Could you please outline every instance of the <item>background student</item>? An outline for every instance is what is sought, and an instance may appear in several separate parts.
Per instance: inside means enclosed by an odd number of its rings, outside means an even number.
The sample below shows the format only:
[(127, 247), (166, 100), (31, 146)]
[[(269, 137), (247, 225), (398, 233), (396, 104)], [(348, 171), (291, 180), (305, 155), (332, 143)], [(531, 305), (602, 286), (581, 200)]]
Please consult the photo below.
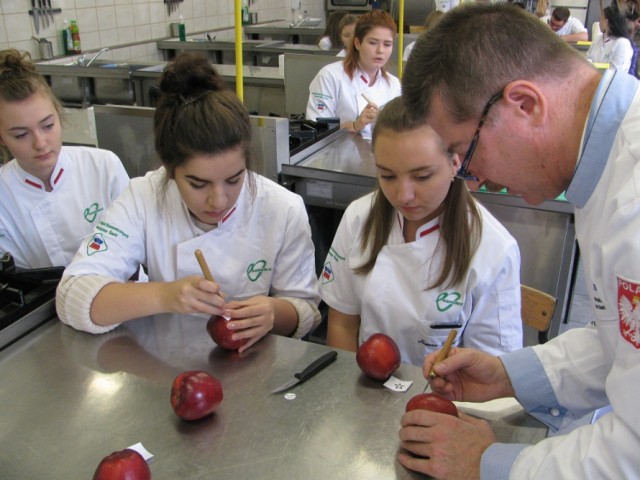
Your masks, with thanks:
[(357, 22), (358, 16), (351, 14), (346, 14), (340, 21), (339, 25), (340, 37), (342, 43), (343, 49), (336, 55), (339, 57), (346, 57), (348, 52), (352, 45), (355, 32), (355, 26)]
[(340, 22), (343, 17), (348, 13), (343, 10), (335, 10), (328, 16), (325, 29), (318, 42), (318, 47), (322, 50), (329, 50), (342, 48), (343, 43), (341, 39)]
[(37, 72), (28, 54), (11, 49), (0, 52), (0, 148), (5, 163), (0, 170), (0, 252), (10, 252), (17, 266), (24, 268), (42, 268), (67, 265), (83, 240), (98, 223), (111, 203), (127, 186), (129, 179), (121, 162), (112, 152), (95, 148), (62, 146), (62, 108), (44, 78)]
[[(465, 415), (458, 418), (423, 411), (404, 414), (400, 436), (404, 450), (398, 460), (407, 467), (439, 478), (491, 479), (550, 478), (636, 478), (640, 469), (640, 423), (637, 415), (640, 386), (639, 296), (640, 292), (640, 97), (638, 80), (626, 73), (607, 69), (602, 75), (584, 57), (531, 15), (503, 5), (467, 4), (447, 14), (436, 27), (419, 39), (403, 76), (403, 93), (412, 116), (429, 122), (451, 152), (468, 155), (467, 169), (481, 184), (489, 179), (535, 205), (564, 193), (574, 208), (577, 240), (591, 297), (593, 323), (589, 327), (572, 329), (542, 345), (529, 347), (497, 357), (472, 349), (454, 348), (448, 358), (433, 367), (438, 376), (430, 382), (433, 390), (455, 400), (478, 401), (514, 396), (528, 412), (547, 424), (554, 435), (534, 445), (498, 444), (489, 424)], [(583, 416), (610, 403), (612, 410), (592, 424)], [(422, 370), (428, 373), (435, 359), (431, 354), (426, 359)], [(581, 420), (588, 421), (571, 431), (563, 431)], [(443, 42), (447, 38), (455, 38), (457, 42)], [(469, 71), (477, 72), (471, 81)]]
[[(371, 126), (375, 121), (381, 107), (388, 101), (401, 93), (399, 80), (384, 69), (391, 55), (394, 38), (397, 29), (392, 17), (386, 12), (377, 9), (360, 16), (356, 24), (353, 44), (344, 60), (327, 65), (320, 70), (309, 86), (310, 94), (306, 111), (306, 118), (313, 120), (324, 117), (340, 117), (341, 127), (355, 133), (360, 133), (367, 138), (371, 139)], [(372, 103), (363, 98), (363, 93)]]
[[(184, 53), (167, 66), (160, 83), (162, 94), (154, 116), (155, 147), (163, 167), (131, 182), (130, 186), (111, 207), (88, 241), (83, 242), (74, 260), (66, 270), (58, 288), (56, 303), (59, 319), (75, 328), (95, 333), (105, 332), (126, 321), (158, 313), (196, 313), (230, 316), (229, 328), (237, 330), (232, 339), (250, 339), (240, 350), (247, 348), (269, 332), (301, 338), (320, 322), (314, 258), (314, 249), (305, 208), (301, 198), (277, 184), (251, 171), (251, 127), (247, 110), (223, 81), (206, 58)], [(194, 254), (199, 248), (209, 264), (215, 282), (204, 279)], [(125, 282), (142, 263), (148, 268), (149, 283), (141, 284)]]
[(353, 202), (345, 212), (328, 255), (320, 281), (322, 298), (329, 307), (327, 344), (353, 351), (374, 333), (381, 332), (391, 336), (399, 346), (403, 362), (421, 366), (426, 355), (442, 345), (453, 327), (459, 331), (454, 345), (470, 346), (496, 354), (522, 348), (522, 324), (520, 318), (520, 255), (516, 241), (492, 215), (472, 198), (463, 179), (455, 177), (461, 162), (458, 156), (447, 152), (437, 134), (426, 123), (410, 120), (401, 97), (389, 101), (382, 111), (374, 128), (373, 147), (377, 169), (378, 185), (376, 191)]
[(635, 76), (636, 68), (636, 64), (631, 65), (634, 60), (634, 45), (631, 39), (631, 31), (625, 17), (615, 5), (605, 7), (599, 23), (601, 33), (593, 41), (586, 55), (592, 62), (609, 64), (609, 68), (629, 73)]

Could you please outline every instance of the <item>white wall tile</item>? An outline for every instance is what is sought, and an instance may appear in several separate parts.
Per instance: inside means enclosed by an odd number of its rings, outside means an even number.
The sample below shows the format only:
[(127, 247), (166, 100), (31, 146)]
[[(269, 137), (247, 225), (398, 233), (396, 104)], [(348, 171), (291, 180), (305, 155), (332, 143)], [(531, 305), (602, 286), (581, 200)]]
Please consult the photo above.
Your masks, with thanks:
[(150, 25), (150, 10), (148, 2), (140, 2), (133, 5), (133, 16), (135, 25)]
[(95, 8), (83, 8), (77, 10), (77, 21), (81, 36), (82, 39), (82, 33), (94, 32), (99, 31), (98, 24), (97, 12)]
[(113, 29), (117, 27), (116, 16), (116, 11), (114, 6), (107, 6), (103, 7), (99, 7), (96, 9), (97, 15), (98, 20), (99, 30), (108, 30)]
[(116, 20), (118, 27), (130, 27), (134, 26), (133, 9), (133, 5), (121, 5), (116, 8)]

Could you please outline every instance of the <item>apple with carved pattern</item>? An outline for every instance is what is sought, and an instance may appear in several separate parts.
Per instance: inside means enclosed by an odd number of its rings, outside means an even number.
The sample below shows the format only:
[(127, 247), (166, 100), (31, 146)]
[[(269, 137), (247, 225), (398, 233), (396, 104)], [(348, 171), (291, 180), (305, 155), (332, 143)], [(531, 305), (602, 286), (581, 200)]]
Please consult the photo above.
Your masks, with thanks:
[(189, 371), (179, 374), (173, 381), (170, 400), (171, 405), (176, 415), (185, 420), (197, 420), (212, 414), (222, 402), (223, 398), (223, 387), (219, 380), (208, 373), (203, 371)]
[(435, 393), (421, 393), (412, 397), (407, 403), (405, 409), (406, 412), (418, 409), (431, 411), (455, 416), (458, 417), (458, 410), (454, 403), (447, 399)]
[(150, 468), (142, 455), (133, 449), (126, 449), (114, 452), (102, 459), (93, 476), (93, 480), (151, 480), (151, 474)]
[(207, 323), (207, 331), (214, 342), (221, 347), (228, 350), (237, 350), (246, 343), (247, 343), (248, 339), (233, 340), (232, 335), (236, 332), (227, 328), (228, 320), (221, 316), (213, 315)]

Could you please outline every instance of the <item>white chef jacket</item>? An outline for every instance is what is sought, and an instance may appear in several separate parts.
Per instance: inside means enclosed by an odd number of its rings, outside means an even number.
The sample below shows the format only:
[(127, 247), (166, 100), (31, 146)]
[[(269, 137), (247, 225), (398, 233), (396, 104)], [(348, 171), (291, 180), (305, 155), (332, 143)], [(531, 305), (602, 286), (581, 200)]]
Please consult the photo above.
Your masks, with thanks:
[[(367, 102), (361, 95), (362, 91), (381, 108), (390, 100), (401, 94), (401, 87), (399, 79), (387, 72), (387, 78), (383, 78), (379, 70), (375, 83), (369, 88), (370, 79), (364, 71), (356, 69), (351, 79), (345, 71), (343, 60), (325, 66), (320, 70), (309, 86), (310, 94), (306, 111), (306, 118), (314, 121), (318, 118), (333, 117), (338, 117), (343, 121), (356, 118), (366, 106)], [(365, 138), (371, 138), (372, 124), (364, 127), (360, 133)]]
[(636, 479), (640, 474), (640, 342), (640, 133), (640, 96), (637, 79), (625, 73), (608, 70), (603, 76), (588, 117), (578, 166), (566, 194), (567, 199), (575, 206), (576, 232), (591, 298), (595, 326), (571, 330), (545, 344), (501, 356), (516, 392), (516, 396), (526, 409), (556, 430), (609, 402), (614, 410), (603, 416), (594, 424), (580, 427), (565, 435), (556, 435), (533, 446), (494, 444), (483, 453), (480, 477), (493, 480), (506, 479)]
[[(162, 188), (166, 170), (162, 167), (144, 176), (133, 179), (129, 187), (111, 207), (95, 228), (92, 236), (82, 244), (72, 262), (65, 271), (57, 293), (58, 315), (63, 322), (80, 329), (98, 333), (110, 330), (117, 325), (105, 327), (94, 325), (88, 317), (92, 300), (103, 285), (114, 281), (125, 282), (142, 264), (147, 266), (149, 282), (167, 282), (193, 275), (202, 275), (194, 253), (199, 248), (207, 260), (213, 276), (228, 300), (264, 295), (298, 298), (319, 303), (319, 297), (316, 283), (314, 251), (308, 219), (301, 197), (265, 178), (254, 173), (256, 197), (252, 197), (248, 174), (236, 204), (215, 229), (205, 232), (197, 227), (183, 201), (174, 180), (170, 180), (164, 192)], [(84, 274), (109, 279), (80, 301), (84, 304), (81, 308), (71, 308), (70, 304), (85, 293), (67, 289), (67, 279)]]
[(397, 212), (387, 245), (380, 251), (373, 269), (365, 275), (356, 275), (353, 269), (364, 264), (369, 252), (361, 253), (361, 242), (364, 226), (377, 191), (352, 202), (346, 210), (337, 231), (319, 280), (322, 298), (329, 306), (343, 313), (361, 316), (358, 344), (364, 343), (373, 333), (383, 332), (393, 338), (398, 345), (403, 362), (421, 366), (426, 355), (442, 346), (452, 328), (457, 328), (459, 333), (453, 345), (477, 348), (495, 354), (522, 348), (522, 324), (520, 314), (520, 256), (517, 242), (498, 221), (483, 207), (479, 206), (483, 223), (482, 236), (466, 277), (461, 284), (451, 287), (440, 286), (434, 289), (425, 289), (440, 275), (443, 256), (439, 243), (439, 218), (425, 224), (417, 231), (416, 241), (405, 243), (402, 231), (403, 216)]
[[(570, 35), (578, 33), (587, 32), (587, 28), (584, 26), (580, 20), (574, 17), (570, 16), (565, 24), (559, 30), (554, 32), (558, 35), (563, 36)], [(544, 16), (541, 20), (548, 24), (551, 16), (552, 15), (545, 17)]]
[(621, 37), (613, 37), (603, 34), (599, 34), (595, 39), (586, 54), (587, 58), (593, 62), (600, 63), (606, 63), (610, 64), (610, 68), (622, 71), (628, 73), (631, 67), (631, 63), (633, 54), (633, 48), (629, 39)]
[(110, 151), (86, 147), (73, 147), (63, 146), (51, 177), (52, 192), (45, 191), (44, 183), (21, 168), (15, 159), (0, 168), (0, 251), (11, 253), (17, 266), (24, 268), (40, 268), (68, 265), (83, 239), (89, 234), (112, 202), (127, 186), (129, 178), (119, 158)]

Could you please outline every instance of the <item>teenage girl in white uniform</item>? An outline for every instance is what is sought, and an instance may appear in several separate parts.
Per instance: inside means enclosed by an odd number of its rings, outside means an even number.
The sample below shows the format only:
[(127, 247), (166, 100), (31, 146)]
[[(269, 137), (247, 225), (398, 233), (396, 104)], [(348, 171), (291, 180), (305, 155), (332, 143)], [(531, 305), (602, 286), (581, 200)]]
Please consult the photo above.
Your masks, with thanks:
[(463, 180), (455, 178), (460, 162), (458, 157), (447, 154), (438, 136), (428, 125), (410, 123), (400, 97), (389, 102), (379, 117), (374, 132), (373, 145), (378, 173), (379, 189), (352, 203), (345, 212), (328, 255), (320, 281), (322, 298), (329, 305), (328, 344), (353, 351), (372, 334), (382, 332), (392, 337), (399, 346), (403, 362), (421, 366), (426, 354), (440, 348), (453, 327), (459, 331), (454, 345), (472, 346), (488, 352), (500, 353), (522, 348), (522, 329), (520, 317), (520, 256), (516, 241), (492, 215), (473, 200)]
[(62, 147), (61, 118), (61, 107), (43, 77), (37, 73), (27, 55), (14, 50), (0, 51), (0, 143), (5, 162), (12, 157), (0, 170), (0, 252), (12, 253), (16, 266), (24, 268), (40, 268), (68, 265), (84, 237), (89, 235), (110, 204), (127, 186), (129, 179), (122, 164), (116, 155), (105, 150), (83, 147)]
[(380, 110), (389, 100), (400, 95), (401, 89), (399, 80), (387, 72), (384, 67), (391, 56), (396, 26), (391, 16), (382, 10), (374, 10), (359, 17), (356, 25), (352, 48), (348, 51), (344, 60), (327, 65), (321, 69), (310, 85), (310, 94), (305, 117), (311, 120), (326, 117), (340, 117), (341, 127), (356, 133), (361, 133), (366, 138), (371, 138), (371, 126), (375, 121)]
[[(205, 58), (191, 54), (183, 54), (167, 67), (161, 80), (162, 96), (155, 113), (154, 126), (156, 151), (165, 166), (134, 181), (110, 209), (66, 270), (57, 291), (57, 308), (60, 319), (76, 328), (95, 333), (108, 331), (124, 321), (164, 312), (230, 316), (229, 328), (236, 330), (233, 339), (250, 339), (240, 350), (244, 350), (269, 332), (301, 338), (320, 321), (317, 306), (319, 299), (315, 276), (314, 249), (305, 208), (301, 198), (273, 182), (250, 171), (250, 143), (251, 127), (246, 109)], [(124, 283), (142, 263), (148, 268), (149, 284)], [(204, 279), (194, 254), (197, 249), (202, 250), (215, 281)]]

